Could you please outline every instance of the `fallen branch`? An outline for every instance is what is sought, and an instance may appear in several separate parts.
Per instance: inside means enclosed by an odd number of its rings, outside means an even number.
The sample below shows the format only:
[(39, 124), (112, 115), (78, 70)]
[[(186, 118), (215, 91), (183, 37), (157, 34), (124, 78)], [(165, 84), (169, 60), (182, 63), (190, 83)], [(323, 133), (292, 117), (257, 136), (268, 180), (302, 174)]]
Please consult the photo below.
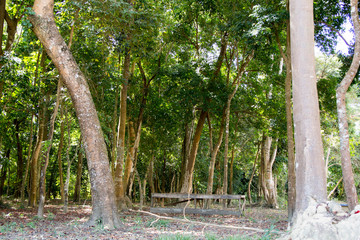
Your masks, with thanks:
[(159, 219), (166, 219), (166, 220), (182, 222), (195, 224), (199, 224), (203, 225), (208, 226), (223, 228), (234, 229), (243, 230), (254, 231), (262, 233), (269, 233), (280, 234), (278, 235), (284, 234), (284, 232), (276, 230), (265, 230), (257, 228), (247, 227), (240, 227), (229, 225), (221, 225), (209, 223), (205, 223), (203, 222), (190, 220), (186, 218), (187, 219), (181, 219), (163, 216), (158, 215), (150, 212), (139, 210), (130, 210), (132, 209), (128, 210), (132, 212), (143, 213), (152, 216), (156, 217)]

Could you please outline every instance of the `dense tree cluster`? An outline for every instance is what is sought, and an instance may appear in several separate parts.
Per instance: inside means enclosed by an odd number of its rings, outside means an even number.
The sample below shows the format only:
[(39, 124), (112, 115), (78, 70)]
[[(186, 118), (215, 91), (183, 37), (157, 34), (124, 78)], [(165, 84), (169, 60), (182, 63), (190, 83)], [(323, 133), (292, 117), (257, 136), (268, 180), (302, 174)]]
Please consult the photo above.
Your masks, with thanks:
[[(129, 207), (131, 203), (148, 201), (152, 192), (166, 192), (236, 194), (246, 194), (249, 202), (264, 202), (270, 207), (289, 207), (294, 210), (295, 166), (292, 114), (291, 66), (289, 7), (287, 1), (259, 0), (244, 1), (234, 0), (172, 0), (168, 1), (136, 0), (54, 0), (54, 11), (46, 12), (44, 6), (51, 6), (52, 0), (1, 0), (0, 9), (0, 197), (20, 198), (22, 202), (38, 208), (41, 217), (45, 199), (61, 198), (66, 209), (69, 199), (76, 202), (92, 197), (95, 218), (106, 218), (95, 203), (103, 200), (103, 190), (111, 197), (105, 201), (114, 206), (104, 214), (114, 222), (109, 227), (118, 225), (116, 217), (107, 216), (111, 212)], [(354, 47), (350, 41), (348, 54), (335, 53), (336, 40), (347, 20), (351, 22), (350, 6), (347, 1), (320, 0), (314, 3), (315, 42), (324, 53), (318, 55), (316, 62), (316, 79), (319, 97), (321, 132), (325, 158), (328, 196), (344, 200), (347, 185), (338, 184), (342, 179), (340, 148), (337, 119), (336, 90), (359, 51), (357, 36)], [(359, 169), (359, 93), (358, 81), (356, 77), (342, 93), (343, 100), (348, 87), (347, 97), (349, 155), (354, 169)], [(353, 187), (359, 189), (360, 177), (355, 173)], [(357, 72), (357, 68), (352, 70), (353, 79)]]

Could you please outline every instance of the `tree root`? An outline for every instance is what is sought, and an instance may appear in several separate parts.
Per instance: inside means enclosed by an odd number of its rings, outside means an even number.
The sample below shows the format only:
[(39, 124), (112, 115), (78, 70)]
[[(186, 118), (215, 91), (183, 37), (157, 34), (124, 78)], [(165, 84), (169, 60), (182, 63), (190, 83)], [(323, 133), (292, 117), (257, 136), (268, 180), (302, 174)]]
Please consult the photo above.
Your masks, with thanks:
[(240, 227), (229, 225), (220, 225), (211, 223), (207, 223), (198, 221), (189, 220), (188, 218), (182, 219), (174, 218), (170, 217), (162, 216), (149, 212), (141, 210), (133, 210), (129, 209), (129, 211), (134, 212), (146, 214), (158, 218), (158, 219), (154, 221), (158, 221), (160, 219), (164, 219), (172, 221), (189, 223), (196, 224), (205, 225), (205, 227), (209, 226), (223, 228), (233, 229), (242, 230), (253, 231), (263, 233), (272, 233), (280, 235), (285, 233), (284, 232), (270, 229), (271, 230), (265, 230), (257, 228), (247, 227)]

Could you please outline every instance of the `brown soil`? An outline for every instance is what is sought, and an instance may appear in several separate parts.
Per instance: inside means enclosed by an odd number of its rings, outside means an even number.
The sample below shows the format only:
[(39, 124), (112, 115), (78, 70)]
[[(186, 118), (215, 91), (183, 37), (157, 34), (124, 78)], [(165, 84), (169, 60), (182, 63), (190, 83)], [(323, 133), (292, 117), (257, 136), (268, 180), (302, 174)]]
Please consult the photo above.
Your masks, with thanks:
[[(275, 234), (269, 234), (269, 230), (275, 229), (281, 231), (285, 231), (287, 227), (286, 214), (286, 210), (278, 210), (259, 207), (246, 208), (245, 215), (241, 217), (229, 216), (214, 216), (192, 215), (185, 216), (190, 222), (182, 222), (174, 220), (160, 219), (146, 214), (133, 211), (119, 213), (123, 224), (121, 228), (113, 230), (106, 230), (100, 225), (96, 227), (89, 227), (84, 224), (91, 214), (91, 206), (87, 205), (70, 205), (68, 213), (63, 213), (61, 205), (54, 204), (46, 205), (44, 218), (39, 220), (36, 216), (36, 209), (20, 208), (15, 202), (11, 202), (8, 207), (0, 209), (0, 239), (98, 239), (96, 240), (105, 239), (273, 239), (279, 236)], [(220, 227), (223, 226), (248, 227), (263, 229), (265, 233)], [(165, 216), (180, 219), (185, 219), (180, 215), (168, 214)], [(211, 226), (193, 222), (192, 221), (219, 225), (217, 226)]]

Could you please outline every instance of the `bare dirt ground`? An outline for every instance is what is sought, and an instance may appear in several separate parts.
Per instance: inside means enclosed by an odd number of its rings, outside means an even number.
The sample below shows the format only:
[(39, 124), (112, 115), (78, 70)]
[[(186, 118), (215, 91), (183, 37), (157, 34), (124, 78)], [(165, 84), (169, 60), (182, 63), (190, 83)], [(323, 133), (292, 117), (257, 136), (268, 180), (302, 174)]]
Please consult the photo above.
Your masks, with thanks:
[[(286, 231), (287, 225), (286, 211), (259, 207), (246, 207), (245, 216), (240, 217), (232, 216), (223, 216), (215, 215), (211, 216), (197, 215), (187, 215), (184, 222), (184, 216), (177, 214), (162, 215), (173, 219), (164, 219), (134, 210), (120, 213), (120, 217), (123, 224), (123, 227), (113, 230), (106, 230), (100, 225), (96, 227), (89, 227), (84, 224), (91, 214), (91, 206), (87, 205), (70, 205), (68, 213), (64, 213), (61, 205), (51, 204), (45, 206), (45, 215), (43, 219), (36, 218), (36, 209), (24, 208), (20, 208), (18, 203), (11, 201), (0, 209), (0, 239), (98, 239), (182, 239), (227, 239), (231, 240), (240, 239), (275, 239), (278, 235), (270, 232), (274, 230)], [(264, 232), (237, 229), (240, 227), (248, 227), (262, 229)], [(149, 210), (146, 207), (144, 211)]]

